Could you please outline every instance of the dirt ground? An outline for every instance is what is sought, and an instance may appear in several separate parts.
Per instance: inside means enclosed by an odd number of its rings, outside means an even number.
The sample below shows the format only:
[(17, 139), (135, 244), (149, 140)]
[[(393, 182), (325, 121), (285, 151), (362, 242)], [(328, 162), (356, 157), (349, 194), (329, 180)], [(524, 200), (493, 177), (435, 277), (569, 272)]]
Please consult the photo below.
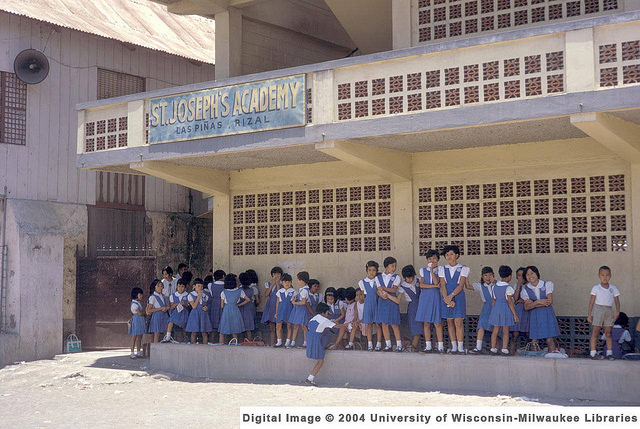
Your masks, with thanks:
[[(53, 359), (13, 364), (0, 369), (0, 427), (7, 428), (122, 428), (145, 427), (168, 428), (213, 427), (217, 428), (240, 427), (240, 406), (277, 406), (281, 405), (312, 406), (342, 406), (352, 404), (363, 406), (393, 405), (381, 399), (390, 395), (388, 390), (310, 387), (305, 385), (283, 385), (236, 383), (219, 383), (209, 379), (197, 379), (155, 372), (147, 359), (130, 360), (126, 349), (61, 355)], [(393, 391), (394, 405), (413, 406), (475, 406), (608, 405), (591, 401), (557, 400), (501, 396), (463, 395), (435, 392)]]

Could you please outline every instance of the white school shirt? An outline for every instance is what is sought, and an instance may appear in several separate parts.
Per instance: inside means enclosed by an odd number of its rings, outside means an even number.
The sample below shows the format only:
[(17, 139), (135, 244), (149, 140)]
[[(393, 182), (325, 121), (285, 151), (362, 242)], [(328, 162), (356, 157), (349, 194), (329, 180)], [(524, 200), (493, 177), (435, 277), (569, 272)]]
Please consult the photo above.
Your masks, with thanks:
[(296, 292), (297, 301), (302, 301), (302, 299), (307, 299), (308, 302), (309, 300), (309, 288), (304, 286), (300, 289), (300, 290)]
[(357, 311), (357, 316), (361, 321), (364, 311), (364, 302), (360, 303), (361, 302), (356, 301)]
[[(482, 290), (483, 284), (479, 283), (473, 283), (472, 285), (475, 291), (479, 293), (482, 300), (484, 304), (486, 301), (485, 296)], [(490, 285), (489, 285), (483, 287), (486, 287), (489, 289), (490, 296), (494, 297), (493, 291), (493, 287)]]
[(457, 265), (452, 267), (448, 264), (445, 266), (438, 266), (437, 277), (441, 278), (445, 278), (445, 268), (449, 269), (450, 278), (451, 277), (453, 277), (457, 268), (460, 267), (461, 269), (460, 273), (460, 277), (468, 277), (470, 273), (470, 268), (461, 264), (457, 264)]
[(342, 301), (336, 303), (329, 305), (331, 304), (326, 304), (331, 308), (329, 309), (333, 311), (338, 310), (338, 314), (341, 315), (341, 309), (343, 308), (342, 303)]
[[(188, 301), (192, 303), (196, 301), (198, 294), (195, 290), (188, 294)], [(199, 301), (199, 305), (204, 305), (209, 300), (209, 296), (203, 292)]]
[(278, 300), (278, 302), (282, 302), (285, 297), (293, 297), (296, 293), (295, 289), (291, 288), (287, 289), (283, 288), (279, 290), (276, 292), (276, 296)]
[[(623, 334), (621, 336), (618, 341), (619, 344), (623, 344), (626, 340), (626, 342), (631, 342), (632, 339), (628, 330), (624, 330)], [(600, 339), (605, 341), (606, 337), (607, 336), (603, 333)], [(613, 328), (623, 328), (619, 325), (614, 325)]]
[(318, 326), (316, 330), (317, 333), (322, 333), (325, 329), (329, 328), (329, 329), (333, 328), (336, 324), (322, 315), (319, 314), (315, 316), (309, 321), (314, 321), (318, 322)]
[[(346, 301), (347, 300), (340, 300), (339, 302), (338, 300), (339, 309), (344, 309), (346, 312), (348, 305)], [(320, 302), (319, 300), (318, 302)]]
[(544, 282), (543, 280), (539, 279), (537, 286), (533, 286), (531, 283), (527, 283), (527, 285), (523, 286), (521, 290), (520, 297), (525, 301), (529, 299), (528, 288), (532, 289), (536, 297), (536, 299), (540, 299), (540, 290), (544, 284), (545, 290), (547, 295), (553, 293), (554, 288), (554, 284), (551, 282)]
[(139, 305), (135, 303), (139, 302), (136, 300), (132, 300), (131, 306), (131, 310), (132, 314), (137, 315), (137, 310), (141, 310), (142, 312), (143, 308), (142, 305), (138, 306)]
[[(228, 302), (226, 296), (226, 295), (223, 290), (221, 293), (221, 299), (226, 305)], [(243, 301), (246, 297), (246, 295), (243, 290), (240, 290), (241, 294), (240, 293), (240, 297)], [(238, 289), (237, 287), (233, 289), (227, 289), (230, 291), (234, 291)], [(225, 290), (227, 290), (226, 288)]]
[(209, 284), (207, 287), (209, 291), (210, 294), (212, 294), (212, 285), (215, 284), (224, 285), (224, 281), (219, 280)]
[[(154, 292), (154, 294), (150, 296), (149, 301), (149, 303), (151, 303), (155, 309), (160, 308), (163, 306), (161, 303), (159, 298), (164, 298), (161, 294), (159, 294), (156, 292)], [(165, 297), (165, 302), (166, 302), (166, 298)]]
[[(515, 292), (514, 288), (507, 283), (502, 281), (498, 281), (496, 284), (496, 286), (507, 286), (506, 291), (506, 296), (512, 296), (516, 293)], [(495, 295), (492, 288), (491, 294), (494, 299), (495, 297)]]
[[(433, 284), (433, 282), (432, 269), (425, 267), (426, 268), (421, 268), (419, 271), (419, 275), (421, 278), (423, 283), (428, 284)], [(427, 282), (426, 278), (427, 279), (428, 277), (429, 281)]]
[(620, 296), (619, 290), (613, 285), (609, 283), (609, 288), (605, 289), (601, 284), (596, 284), (592, 289), (590, 294), (596, 296), (595, 303), (596, 305), (612, 307), (614, 303), (614, 298)]
[(253, 296), (253, 300), (255, 301), (259, 298), (260, 294), (256, 283), (253, 283), (249, 285), (253, 290), (254, 294)]
[(412, 290), (413, 292), (417, 294), (417, 288), (414, 279), (414, 283), (407, 283), (404, 279), (401, 283), (401, 287), (398, 288), (398, 293), (402, 293), (407, 303), (413, 302), (410, 296), (404, 291), (403, 287), (405, 287)]
[(162, 294), (166, 297), (169, 298), (172, 294), (176, 292), (177, 288), (177, 284), (178, 278), (174, 277), (173, 278), (169, 283), (164, 277), (161, 281), (163, 285), (163, 290)]
[(389, 285), (389, 281), (392, 276), (395, 276), (395, 278), (391, 286), (391, 287), (395, 286), (399, 286), (402, 280), (400, 276), (394, 273), (386, 274), (387, 273), (382, 273), (382, 278), (384, 285), (379, 284), (379, 278), (377, 275), (375, 278), (375, 282), (377, 285), (377, 287), (388, 287), (385, 285)]
[(370, 279), (367, 277), (368, 278), (359, 281), (358, 286), (364, 293), (366, 295), (367, 293), (364, 282), (364, 280), (368, 280), (368, 283), (372, 283), (374, 288), (377, 288), (378, 286), (376, 279)]
[(173, 293), (170, 298), (170, 302), (173, 303), (178, 303), (178, 306), (176, 306), (178, 313), (182, 312), (184, 308), (181, 302), (184, 297), (188, 295), (188, 291), (187, 293), (186, 291), (181, 294), (177, 292)]

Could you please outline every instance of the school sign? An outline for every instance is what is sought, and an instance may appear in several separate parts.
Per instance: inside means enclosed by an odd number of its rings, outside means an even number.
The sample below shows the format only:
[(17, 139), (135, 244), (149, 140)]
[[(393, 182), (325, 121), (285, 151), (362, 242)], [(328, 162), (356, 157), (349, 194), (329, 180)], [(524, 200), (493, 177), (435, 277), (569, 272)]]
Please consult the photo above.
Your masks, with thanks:
[(226, 135), (286, 128), (306, 125), (306, 90), (305, 74), (245, 84), (218, 88), (158, 98), (150, 100), (149, 143), (162, 143)]

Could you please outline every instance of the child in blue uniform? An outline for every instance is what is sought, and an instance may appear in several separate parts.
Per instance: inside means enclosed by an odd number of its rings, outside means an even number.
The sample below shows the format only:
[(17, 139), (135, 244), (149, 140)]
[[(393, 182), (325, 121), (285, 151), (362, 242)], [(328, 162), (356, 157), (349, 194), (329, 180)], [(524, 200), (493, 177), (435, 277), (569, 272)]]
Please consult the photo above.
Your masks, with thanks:
[(501, 280), (494, 285), (493, 290), (493, 306), (489, 318), (489, 324), (494, 326), (491, 338), (491, 353), (497, 354), (497, 338), (501, 327), (502, 329), (502, 348), (501, 353), (504, 355), (509, 355), (508, 343), (509, 339), (509, 330), (518, 320), (513, 300), (514, 290), (509, 284), (512, 277), (512, 269), (504, 265), (499, 267), (499, 275)]
[(340, 303), (336, 299), (336, 289), (332, 287), (326, 289), (324, 296), (324, 301), (329, 307), (329, 319), (336, 323), (340, 323), (344, 318), (344, 311), (341, 307)]
[[(136, 287), (131, 290), (131, 305), (130, 309), (132, 314), (133, 314), (128, 334), (132, 336), (131, 351), (130, 359), (134, 359), (138, 357), (143, 357), (141, 346), (142, 337), (146, 330), (145, 317), (145, 313), (141, 302), (143, 298), (143, 292), (141, 288)], [(134, 350), (137, 344), (138, 353), (134, 355)]]
[(211, 342), (215, 342), (213, 330), (218, 331), (222, 312), (221, 303), (221, 294), (224, 289), (224, 280), (226, 273), (222, 270), (215, 270), (213, 273), (213, 282), (207, 286), (211, 297), (211, 301), (208, 306), (211, 323), (212, 327)]
[(387, 257), (384, 261), (385, 272), (376, 276), (377, 290), (378, 296), (377, 317), (376, 322), (382, 324), (382, 331), (386, 341), (386, 345), (383, 351), (392, 351), (391, 340), (389, 326), (392, 327), (396, 341), (396, 352), (402, 352), (402, 344), (399, 327), (400, 323), (400, 314), (397, 296), (397, 291), (402, 279), (395, 273), (397, 266), (397, 262), (395, 258), (391, 257)]
[(150, 287), (150, 295), (146, 311), (147, 314), (151, 315), (149, 326), (149, 333), (153, 333), (153, 342), (158, 342), (163, 334), (167, 332), (168, 322), (169, 317), (168, 312), (169, 308), (168, 299), (162, 294), (163, 286), (162, 282), (158, 279), (154, 279)]
[(455, 245), (449, 245), (444, 247), (442, 253), (449, 264), (438, 267), (438, 271), (437, 276), (440, 280), (440, 287), (443, 298), (441, 310), (442, 316), (447, 320), (447, 324), (451, 346), (450, 352), (453, 354), (457, 353), (464, 354), (464, 333), (463, 322), (466, 317), (466, 302), (464, 290), (470, 271), (469, 267), (464, 266), (458, 263), (458, 259), (460, 255), (459, 247)]
[(426, 252), (427, 267), (420, 269), (420, 285), (421, 291), (418, 306), (416, 313), (416, 321), (422, 322), (425, 341), (425, 349), (421, 352), (428, 353), (432, 351), (431, 332), (431, 323), (435, 326), (438, 353), (444, 353), (443, 332), (441, 312), (441, 304), (442, 298), (440, 290), (439, 280), (437, 276), (439, 255), (438, 251), (432, 249)]
[(261, 323), (269, 325), (270, 333), (270, 341), (269, 345), (274, 345), (275, 339), (275, 326), (276, 322), (275, 317), (276, 305), (277, 301), (276, 294), (281, 287), (281, 277), (283, 274), (283, 269), (277, 266), (272, 268), (270, 273), (273, 281), (265, 283), (265, 292), (266, 302), (262, 314)]
[(412, 265), (408, 265), (402, 268), (402, 275), (403, 279), (397, 292), (401, 292), (408, 303), (407, 312), (407, 318), (409, 327), (409, 331), (412, 338), (412, 349), (419, 352), (419, 347), (420, 337), (423, 332), (423, 323), (416, 320), (417, 310), (419, 302), (419, 296), (421, 292), (415, 269)]
[(251, 301), (247, 304), (240, 307), (239, 306), (242, 317), (247, 339), (251, 341), (252, 339), (252, 332), (255, 328), (255, 306), (253, 303), (253, 299), (254, 291), (252, 287), (249, 275), (245, 272), (240, 274), (238, 278), (242, 287), (242, 290), (247, 298)]
[(358, 315), (366, 330), (366, 334), (368, 341), (368, 351), (374, 351), (373, 343), (373, 334), (374, 324), (376, 325), (377, 345), (376, 343), (375, 351), (382, 351), (381, 334), (381, 326), (376, 321), (377, 305), (378, 301), (376, 277), (378, 273), (379, 266), (377, 262), (373, 261), (367, 261), (366, 268), (367, 277), (359, 281), (358, 287), (363, 291), (365, 298), (363, 313)]
[(307, 303), (310, 299), (309, 294), (309, 273), (305, 271), (301, 271), (297, 275), (299, 289), (292, 301), (293, 307), (289, 317), (289, 321), (293, 326), (292, 342), (291, 342), (290, 347), (295, 347), (295, 343), (300, 327), (303, 331), (304, 342), (303, 345), (306, 346), (306, 340), (307, 324), (310, 319), (310, 315), (307, 308)]
[(258, 284), (259, 280), (256, 271), (252, 269), (248, 269), (246, 272), (249, 277), (250, 282), (250, 286), (253, 291), (253, 297), (252, 302), (254, 317), (255, 315), (254, 325), (257, 329), (257, 322), (258, 324), (257, 315), (257, 309), (260, 304), (260, 292), (258, 288)]
[(479, 292), (483, 305), (478, 321), (477, 330), (477, 336), (476, 347), (468, 352), (471, 354), (478, 354), (482, 353), (483, 342), (485, 331), (492, 332), (493, 326), (489, 324), (489, 319), (493, 305), (493, 288), (495, 284), (495, 276), (492, 267), (483, 267), (481, 274), (481, 283), (474, 283), (470, 289)]
[(556, 316), (552, 306), (553, 302), (553, 297), (554, 283), (541, 280), (539, 270), (534, 266), (528, 266), (525, 271), (525, 277), (529, 283), (522, 289), (521, 296), (525, 301), (524, 310), (530, 310), (530, 338), (533, 340), (546, 339), (548, 346), (548, 352), (554, 352), (556, 348), (554, 337), (558, 336), (560, 332)]
[(190, 307), (186, 290), (187, 281), (181, 278), (177, 283), (177, 291), (170, 296), (170, 309), (171, 313), (166, 334), (162, 341), (163, 343), (170, 342), (177, 343), (177, 341), (172, 341), (171, 333), (174, 326), (175, 325), (183, 329), (185, 328), (188, 321)]
[(250, 300), (245, 294), (243, 290), (238, 288), (236, 274), (227, 274), (225, 277), (225, 288), (221, 295), (222, 314), (221, 318), (219, 331), (220, 335), (220, 342), (225, 344), (225, 336), (230, 334), (237, 340), (238, 334), (245, 330), (243, 319), (239, 307), (249, 304)]
[(307, 339), (306, 354), (308, 358), (318, 360), (313, 368), (311, 373), (306, 380), (308, 384), (316, 386), (315, 377), (323, 365), (325, 354), (325, 350), (328, 340), (330, 329), (335, 328), (341, 328), (345, 325), (336, 324), (328, 319), (329, 313), (329, 308), (326, 304), (321, 302), (315, 308), (316, 315), (309, 321), (309, 329)]
[(520, 334), (527, 336), (529, 331), (529, 311), (524, 309), (524, 301), (521, 297), (521, 293), (522, 289), (527, 283), (524, 277), (525, 267), (521, 267), (516, 270), (516, 283), (514, 296), (513, 296), (516, 313), (519, 320), (514, 325), (512, 329), (513, 339), (510, 345), (510, 354), (515, 354), (515, 350), (517, 346), (517, 342)]
[[(196, 278), (194, 281), (194, 289), (188, 296), (188, 301), (192, 309), (189, 315), (185, 331), (190, 332), (191, 334), (191, 343), (196, 344), (197, 333), (200, 332), (202, 336), (202, 344), (208, 344), (208, 336), (212, 329), (211, 323), (208, 311), (208, 296), (204, 292), (204, 283), (202, 279)], [(184, 281), (184, 275), (182, 279)]]
[[(620, 312), (619, 316), (615, 321), (612, 330), (612, 347), (614, 359), (621, 359), (625, 354), (633, 351), (631, 335), (626, 328), (628, 326), (629, 322), (628, 316), (624, 312)], [(609, 350), (606, 342), (604, 349), (605, 353)], [(604, 333), (601, 339), (605, 339)]]
[(296, 293), (292, 286), (292, 278), (290, 274), (286, 273), (281, 276), (283, 288), (279, 289), (276, 294), (277, 301), (276, 305), (275, 314), (276, 325), (277, 341), (274, 347), (282, 347), (283, 331), (283, 324), (286, 323), (287, 327), (287, 336), (285, 346), (289, 347), (291, 342), (292, 330), (292, 325), (288, 321), (293, 307), (292, 300)]

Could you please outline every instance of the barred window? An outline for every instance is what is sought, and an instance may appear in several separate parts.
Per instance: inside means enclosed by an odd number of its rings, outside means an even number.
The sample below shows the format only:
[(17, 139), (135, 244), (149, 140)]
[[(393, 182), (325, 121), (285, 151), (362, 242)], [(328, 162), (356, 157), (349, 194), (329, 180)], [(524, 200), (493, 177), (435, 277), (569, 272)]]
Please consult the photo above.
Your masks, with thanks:
[(20, 81), (14, 73), (4, 72), (0, 72), (0, 143), (4, 143), (22, 145), (26, 145), (26, 124), (27, 92), (27, 86), (24, 82)]
[(103, 99), (127, 95), (144, 92), (146, 85), (145, 78), (124, 73), (102, 69), (98, 69), (98, 99)]

